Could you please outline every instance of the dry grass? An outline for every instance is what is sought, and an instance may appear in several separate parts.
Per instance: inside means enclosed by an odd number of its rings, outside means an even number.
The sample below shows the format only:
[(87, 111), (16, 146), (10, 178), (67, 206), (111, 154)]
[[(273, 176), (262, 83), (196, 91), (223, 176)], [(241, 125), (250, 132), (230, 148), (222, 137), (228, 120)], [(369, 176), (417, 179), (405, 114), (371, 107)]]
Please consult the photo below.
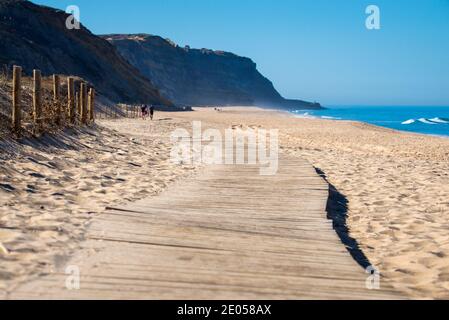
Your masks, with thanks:
[(10, 95), (7, 94), (10, 92), (10, 83), (8, 71), (7, 67), (0, 68), (0, 137), (1, 137), (7, 134), (9, 130), (10, 119), (11, 118), (7, 116), (10, 114)]
[(8, 82), (9, 77), (8, 70), (7, 68), (2, 68), (0, 71), (0, 88), (3, 88)]

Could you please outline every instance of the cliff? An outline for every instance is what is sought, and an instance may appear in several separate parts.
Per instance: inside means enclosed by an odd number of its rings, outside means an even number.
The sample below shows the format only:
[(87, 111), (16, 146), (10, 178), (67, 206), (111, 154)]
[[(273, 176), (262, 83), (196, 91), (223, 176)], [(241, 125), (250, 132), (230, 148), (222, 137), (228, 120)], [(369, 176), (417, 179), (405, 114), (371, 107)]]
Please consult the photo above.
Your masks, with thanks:
[(10, 67), (14, 64), (20, 65), (24, 68), (25, 74), (31, 74), (32, 69), (40, 69), (46, 76), (54, 73), (80, 76), (93, 84), (101, 94), (115, 102), (138, 103), (150, 103), (164, 105), (173, 105), (168, 99), (163, 98), (151, 82), (125, 60), (110, 43), (99, 37), (94, 35), (83, 26), (78, 30), (70, 30), (66, 28), (66, 20), (68, 16), (65, 12), (47, 7), (36, 5), (28, 1), (20, 0), (0, 0), (0, 66), (5, 65)]
[(276, 90), (271, 82), (258, 72), (256, 64), (250, 59), (238, 56), (232, 53), (202, 49), (192, 49), (188, 47), (180, 47), (168, 40), (160, 37), (144, 34), (137, 34), (133, 35), (107, 35), (101, 36), (114, 45), (125, 59), (139, 70), (158, 87), (163, 95), (178, 104), (185, 105), (253, 105), (270, 107), (287, 108), (318, 109), (321, 105), (298, 100), (292, 100), (284, 99)]

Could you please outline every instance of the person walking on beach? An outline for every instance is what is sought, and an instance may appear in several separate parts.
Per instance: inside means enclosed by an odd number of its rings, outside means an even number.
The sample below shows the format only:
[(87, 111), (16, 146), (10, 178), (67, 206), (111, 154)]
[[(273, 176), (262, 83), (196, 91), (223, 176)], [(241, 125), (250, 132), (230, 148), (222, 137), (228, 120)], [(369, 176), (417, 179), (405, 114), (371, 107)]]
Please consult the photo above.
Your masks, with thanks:
[(153, 105), (151, 105), (150, 108), (150, 118), (152, 121), (154, 117), (154, 113), (155, 109)]
[(142, 119), (145, 120), (148, 115), (148, 107), (145, 103), (145, 105), (142, 105), (141, 110), (142, 115)]

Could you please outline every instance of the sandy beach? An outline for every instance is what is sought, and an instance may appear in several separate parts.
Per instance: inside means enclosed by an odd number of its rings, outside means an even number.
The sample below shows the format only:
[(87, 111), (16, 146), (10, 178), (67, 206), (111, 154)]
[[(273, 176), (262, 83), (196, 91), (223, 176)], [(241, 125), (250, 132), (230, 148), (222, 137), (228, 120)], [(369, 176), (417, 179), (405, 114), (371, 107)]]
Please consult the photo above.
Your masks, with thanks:
[(20, 144), (10, 140), (0, 140), (0, 292), (13, 289), (18, 284), (30, 278), (49, 273), (64, 263), (69, 255), (77, 250), (91, 219), (102, 212), (108, 206), (135, 201), (161, 192), (169, 184), (194, 172), (194, 167), (173, 165), (169, 159), (170, 147), (167, 137), (176, 126), (182, 125), (182, 121), (157, 121), (150, 125), (134, 119), (115, 121), (101, 120), (95, 127), (68, 131), (62, 134), (24, 141)]
[(287, 113), (251, 108), (224, 108), (221, 112), (199, 108), (195, 112), (177, 113), (157, 113), (156, 121), (152, 123), (134, 119), (102, 120), (93, 128), (18, 144), (10, 141), (1, 141), (0, 232), (0, 290), (9, 290), (33, 276), (50, 272), (55, 265), (60, 264), (77, 249), (91, 218), (113, 204), (130, 202), (156, 195), (172, 183), (195, 173), (197, 168), (185, 165), (174, 165), (169, 160), (170, 147), (169, 135), (176, 128), (191, 128), (191, 121), (202, 121), (204, 128), (255, 127), (279, 130), (281, 151), (290, 156), (304, 158), (312, 164), (342, 196), (347, 205), (346, 222), (351, 236), (372, 264), (380, 270), (383, 280), (409, 298), (449, 298), (449, 222), (447, 216), (449, 212), (449, 139), (400, 132), (353, 122), (295, 118)]
[(355, 122), (295, 118), (286, 113), (249, 108), (226, 108), (221, 112), (205, 109), (182, 115), (183, 119), (200, 120), (215, 126), (240, 126), (244, 128), (258, 126), (268, 129), (279, 129), (281, 149), (284, 153), (306, 158), (310, 163), (325, 174), (327, 180), (347, 199), (347, 223), (350, 235), (358, 242), (360, 248), (372, 264), (381, 271), (383, 278), (401, 292), (412, 298), (449, 298), (449, 236), (447, 232), (449, 225), (449, 139), (401, 132)]

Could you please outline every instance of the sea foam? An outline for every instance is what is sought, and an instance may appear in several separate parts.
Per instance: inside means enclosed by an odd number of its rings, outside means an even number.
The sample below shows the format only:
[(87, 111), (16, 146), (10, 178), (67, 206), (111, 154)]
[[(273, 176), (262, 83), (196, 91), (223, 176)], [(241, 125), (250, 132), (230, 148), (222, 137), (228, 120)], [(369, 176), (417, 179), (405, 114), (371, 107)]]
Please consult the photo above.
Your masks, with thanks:
[(438, 118), (433, 118), (428, 120), (434, 122), (436, 123), (449, 124), (449, 120), (448, 119), (440, 118), (436, 117)]
[(427, 124), (436, 125), (437, 123), (431, 121), (425, 118), (422, 118), (418, 119), (419, 122)]
[(442, 124), (449, 124), (449, 119), (448, 119), (436, 117), (434, 118), (429, 119), (427, 118), (420, 118), (416, 120), (414, 119), (410, 119), (403, 122), (402, 121), (402, 125), (409, 125), (418, 122), (425, 124), (433, 125)]

